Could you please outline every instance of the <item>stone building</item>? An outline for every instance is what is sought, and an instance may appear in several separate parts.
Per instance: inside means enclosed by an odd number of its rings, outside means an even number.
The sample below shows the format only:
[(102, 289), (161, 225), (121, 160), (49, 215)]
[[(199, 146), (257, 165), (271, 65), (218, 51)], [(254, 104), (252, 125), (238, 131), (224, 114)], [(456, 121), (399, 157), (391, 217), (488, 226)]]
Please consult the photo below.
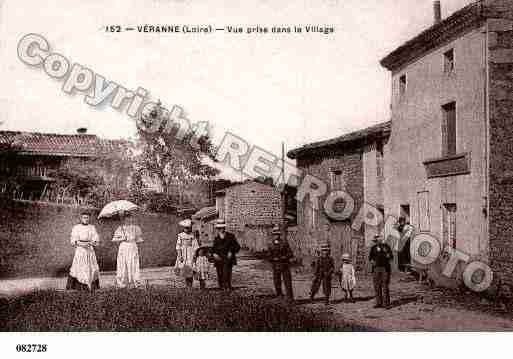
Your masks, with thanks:
[[(388, 139), (390, 131), (390, 121), (366, 129), (343, 135), (337, 138), (310, 144), (293, 150), (288, 153), (288, 157), (297, 161), (297, 167), (301, 170), (303, 181), (306, 175), (313, 176), (327, 185), (327, 194), (319, 198), (317, 204), (308, 197), (304, 200), (297, 202), (298, 239), (301, 243), (301, 256), (309, 258), (315, 255), (320, 243), (328, 241), (331, 246), (332, 253), (338, 264), (343, 253), (349, 253), (359, 269), (367, 268), (365, 259), (367, 252), (365, 244), (366, 240), (370, 240), (379, 228), (363, 228), (353, 229), (352, 224), (359, 211), (365, 203), (379, 209), (383, 209), (383, 200), (384, 168), (383, 155)], [(343, 191), (349, 194), (354, 201), (354, 211), (346, 220), (338, 221), (325, 213), (323, 206), (328, 195), (335, 191)], [(345, 206), (343, 202), (337, 205), (341, 211)]]
[(490, 262), (495, 272), (513, 285), (513, 126), (513, 0), (487, 0), (473, 3), (442, 20), (439, 2), (435, 2), (435, 14), (434, 25), (393, 51), (381, 61), (381, 65), (390, 71), (392, 88), (391, 113), (392, 125), (389, 143), (385, 150), (385, 165), (384, 206), (386, 215), (406, 215), (418, 232), (430, 233), (441, 241), (444, 247), (455, 248), (471, 257)]
[(242, 245), (247, 248), (258, 252), (263, 251), (267, 248), (267, 242), (270, 229), (275, 225), (283, 223), (282, 205), (281, 192), (269, 184), (262, 183), (254, 180), (250, 180), (243, 183), (234, 185), (216, 192), (216, 207), (219, 218), (223, 218), (226, 222), (228, 230), (238, 235)]
[(193, 228), (193, 232), (199, 232), (200, 245), (209, 245), (213, 243), (215, 234), (215, 223), (218, 218), (218, 212), (216, 206), (211, 206), (209, 207), (205, 207), (201, 209), (192, 215)]

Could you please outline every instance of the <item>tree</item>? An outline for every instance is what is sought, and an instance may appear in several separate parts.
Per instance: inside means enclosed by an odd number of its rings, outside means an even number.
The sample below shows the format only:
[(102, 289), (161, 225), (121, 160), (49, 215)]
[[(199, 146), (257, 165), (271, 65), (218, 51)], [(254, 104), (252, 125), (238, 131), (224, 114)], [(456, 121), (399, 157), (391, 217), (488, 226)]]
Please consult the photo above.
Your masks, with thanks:
[(55, 180), (50, 191), (54, 201), (68, 203), (100, 207), (113, 200), (130, 197), (128, 184), (133, 168), (133, 149), (131, 143), (127, 141), (110, 141), (109, 145), (103, 147), (97, 158), (72, 158), (64, 161), (58, 169), (51, 171), (49, 175)]
[[(136, 166), (144, 176), (158, 182), (165, 194), (181, 196), (185, 187), (195, 181), (209, 179), (217, 174), (218, 170), (204, 163), (204, 159), (207, 157), (215, 161), (214, 148), (208, 135), (199, 134), (196, 127), (187, 125), (186, 129), (174, 126), (167, 110), (163, 109), (159, 103), (146, 113), (143, 112), (138, 120), (138, 141), (139, 153)], [(147, 129), (151, 127), (151, 132)]]

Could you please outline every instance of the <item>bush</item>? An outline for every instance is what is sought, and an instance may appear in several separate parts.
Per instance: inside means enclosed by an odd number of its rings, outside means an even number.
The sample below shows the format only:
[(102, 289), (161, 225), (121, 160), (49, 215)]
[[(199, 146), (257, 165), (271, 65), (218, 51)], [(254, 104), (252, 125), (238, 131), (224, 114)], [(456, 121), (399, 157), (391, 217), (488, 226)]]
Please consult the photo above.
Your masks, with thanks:
[(159, 213), (166, 213), (175, 214), (177, 210), (178, 196), (168, 195), (163, 193), (153, 192), (147, 192), (145, 196), (146, 207), (149, 211)]

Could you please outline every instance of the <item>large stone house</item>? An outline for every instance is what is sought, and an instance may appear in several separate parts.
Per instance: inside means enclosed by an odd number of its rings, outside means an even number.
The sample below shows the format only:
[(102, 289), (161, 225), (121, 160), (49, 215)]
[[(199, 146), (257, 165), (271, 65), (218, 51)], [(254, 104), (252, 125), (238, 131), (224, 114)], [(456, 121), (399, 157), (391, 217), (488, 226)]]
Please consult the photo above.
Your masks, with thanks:
[[(288, 157), (297, 161), (297, 166), (301, 171), (304, 179), (307, 174), (313, 176), (327, 185), (328, 189), (327, 193), (319, 199), (319, 204), (315, 205), (309, 197), (297, 202), (298, 237), (302, 244), (302, 256), (313, 257), (321, 242), (329, 241), (332, 253), (338, 263), (342, 254), (349, 253), (359, 269), (366, 268), (366, 256), (365, 239), (369, 240), (380, 228), (352, 228), (352, 223), (363, 204), (367, 203), (379, 209), (384, 209), (383, 189), (384, 179), (384, 168), (383, 155), (390, 133), (390, 121), (366, 129), (354, 132), (329, 140), (309, 144), (293, 150), (288, 153)], [(327, 215), (322, 206), (328, 195), (335, 191), (343, 191), (349, 194), (353, 198), (355, 210), (347, 220), (338, 221)]]
[[(393, 51), (380, 62), (391, 74), (391, 121), (366, 130), (319, 143), (310, 144), (289, 153), (289, 158), (295, 158), (300, 169), (323, 180), (334, 188), (344, 188), (359, 203), (364, 202), (382, 210), (385, 219), (405, 216), (418, 233), (430, 234), (438, 239), (444, 248), (452, 248), (491, 265), (492, 269), (508, 284), (513, 285), (513, 133), (513, 6), (511, 0), (488, 0), (472, 3), (443, 20), (440, 15), (440, 3), (435, 1), (435, 21), (431, 27)], [(365, 225), (362, 233), (352, 232), (349, 223), (332, 223), (329, 238), (336, 252), (341, 247), (358, 259), (365, 251), (360, 251), (363, 235), (368, 241), (373, 229)], [(315, 212), (307, 201), (298, 204), (298, 218), (304, 236), (322, 240), (329, 218), (320, 211)], [(385, 236), (390, 235), (391, 226), (385, 226)]]
[(486, 0), (473, 3), (442, 20), (440, 16), (440, 3), (436, 1), (434, 25), (393, 51), (380, 62), (391, 74), (392, 93), (391, 108), (392, 127), (389, 144), (385, 150), (385, 174), (384, 199), (385, 213), (397, 216), (402, 214), (408, 217), (418, 232), (429, 233), (438, 238), (444, 246), (451, 247), (484, 261), (489, 261), (496, 273), (501, 273), (506, 280), (513, 284), (513, 133), (513, 12), (513, 0)]

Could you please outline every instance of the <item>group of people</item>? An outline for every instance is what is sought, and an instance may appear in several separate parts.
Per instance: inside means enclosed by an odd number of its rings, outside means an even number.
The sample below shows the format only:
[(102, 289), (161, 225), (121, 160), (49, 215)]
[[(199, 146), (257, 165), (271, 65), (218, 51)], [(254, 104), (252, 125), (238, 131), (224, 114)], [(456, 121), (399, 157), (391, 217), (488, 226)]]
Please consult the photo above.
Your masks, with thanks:
[[(175, 274), (184, 278), (187, 287), (192, 287), (195, 279), (199, 282), (199, 287), (204, 290), (210, 275), (210, 268), (215, 266), (219, 288), (232, 291), (232, 271), (237, 262), (236, 257), (241, 248), (234, 235), (226, 230), (226, 223), (221, 219), (215, 222), (216, 232), (212, 246), (201, 245), (198, 233), (193, 233), (191, 220), (187, 219), (179, 222), (183, 229), (178, 235), (176, 243), (177, 258), (174, 268)], [(68, 278), (67, 289), (79, 289), (94, 290), (99, 288), (99, 269), (94, 250), (99, 243), (99, 236), (94, 226), (90, 224), (90, 215), (82, 212), (79, 224), (73, 227), (71, 235), (71, 244), (76, 247), (75, 254)], [(312, 265), (314, 275), (310, 291), (310, 297), (313, 301), (322, 285), (326, 305), (330, 303), (333, 276), (337, 276), (346, 300), (354, 301), (353, 292), (356, 285), (355, 270), (348, 252), (342, 255), (342, 265), (336, 270), (335, 261), (331, 254), (330, 244), (322, 244)], [(116, 283), (118, 287), (138, 286), (140, 282), (140, 268), (138, 246), (143, 241), (141, 228), (132, 222), (132, 217), (127, 213), (120, 215), (122, 223), (115, 231), (112, 240), (119, 243), (117, 260)], [(272, 238), (268, 251), (268, 259), (272, 266), (274, 284), (277, 296), (283, 297), (283, 285), (287, 299), (292, 301), (294, 297), (293, 291), (291, 267), (294, 255), (288, 243), (282, 236), (282, 232), (279, 226), (275, 226), (271, 233)], [(368, 258), (372, 265), (373, 279), (376, 296), (376, 307), (390, 307), (389, 285), (393, 255), (392, 251), (381, 235), (376, 235)]]
[[(66, 289), (75, 290), (94, 290), (99, 288), (99, 268), (94, 249), (99, 243), (99, 236), (94, 225), (90, 224), (90, 215), (87, 211), (80, 214), (80, 223), (74, 226), (71, 233), (71, 245), (75, 247), (75, 252), (72, 264), (69, 273)], [(138, 246), (143, 241), (141, 228), (133, 222), (133, 217), (128, 213), (120, 213), (121, 224), (116, 229), (113, 236), (112, 241), (120, 243), (117, 258), (116, 283), (118, 287), (123, 288), (131, 285), (138, 286), (140, 282), (140, 264)]]
[[(325, 304), (330, 304), (333, 275), (338, 276), (341, 289), (343, 290), (346, 300), (354, 301), (353, 292), (356, 285), (355, 269), (347, 252), (342, 255), (342, 264), (338, 270), (335, 267), (335, 261), (331, 254), (331, 250), (328, 242), (320, 245), (316, 258), (312, 264), (314, 275), (310, 291), (310, 298), (313, 302), (322, 284)], [(378, 234), (374, 238), (374, 243), (370, 250), (369, 259), (372, 267), (374, 287), (376, 295), (376, 308), (390, 308), (390, 296), (389, 289), (391, 269), (391, 263), (393, 256), (390, 246), (384, 242), (384, 237)], [(286, 240), (282, 239), (280, 228), (276, 227), (272, 231), (273, 239), (269, 251), (269, 260), (272, 264), (273, 274), (273, 279), (277, 296), (283, 296), (282, 283), (284, 283), (287, 299), (293, 301), (293, 291), (291, 269), (292, 250)]]
[(180, 222), (183, 230), (178, 236), (176, 245), (177, 259), (175, 265), (175, 273), (183, 277), (187, 287), (192, 287), (195, 277), (199, 282), (201, 289), (205, 289), (205, 282), (209, 277), (210, 272), (209, 269), (212, 263), (216, 270), (219, 288), (226, 290), (232, 290), (232, 274), (233, 266), (236, 265), (236, 255), (240, 250), (240, 246), (235, 237), (232, 233), (226, 231), (226, 223), (222, 220), (218, 220), (215, 225), (216, 233), (212, 247), (208, 246), (201, 246), (199, 238), (199, 234), (194, 235), (192, 232), (192, 222), (189, 218)]

